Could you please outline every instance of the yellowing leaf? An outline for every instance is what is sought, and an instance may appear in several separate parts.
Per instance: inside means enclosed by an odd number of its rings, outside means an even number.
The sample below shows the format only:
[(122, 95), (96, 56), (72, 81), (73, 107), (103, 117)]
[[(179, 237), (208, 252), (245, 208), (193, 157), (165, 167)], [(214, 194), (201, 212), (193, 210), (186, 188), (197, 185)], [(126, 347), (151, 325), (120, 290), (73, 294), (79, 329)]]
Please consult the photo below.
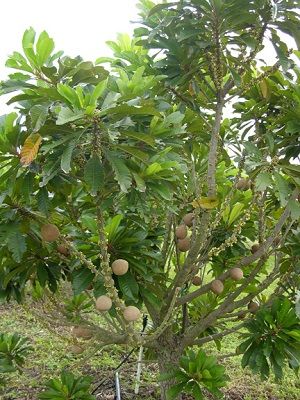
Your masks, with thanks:
[(20, 154), (20, 161), (22, 165), (29, 165), (36, 158), (42, 139), (42, 138), (39, 134), (35, 133), (36, 134), (30, 134), (25, 141)]
[(201, 197), (197, 199), (196, 199), (191, 203), (194, 208), (200, 208), (208, 210), (212, 209), (216, 207), (217, 207), (219, 202), (217, 198), (213, 197)]
[(259, 85), (260, 85), (261, 92), (264, 99), (270, 98), (269, 97), (270, 93), (268, 84), (266, 80), (265, 79), (261, 81)]

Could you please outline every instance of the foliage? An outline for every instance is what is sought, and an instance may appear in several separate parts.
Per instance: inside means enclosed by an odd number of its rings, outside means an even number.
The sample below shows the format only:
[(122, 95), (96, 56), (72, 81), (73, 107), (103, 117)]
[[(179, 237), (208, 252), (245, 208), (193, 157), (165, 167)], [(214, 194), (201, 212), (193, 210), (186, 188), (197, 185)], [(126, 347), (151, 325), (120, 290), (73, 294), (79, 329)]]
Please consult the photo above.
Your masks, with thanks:
[[(140, 0), (141, 21), (133, 39), (120, 34), (116, 42), (108, 42), (115, 55), (111, 58), (99, 58), (95, 64), (54, 51), (54, 42), (45, 31), (38, 36), (31, 27), (23, 34), (22, 53), (13, 52), (6, 65), (16, 71), (0, 84), (1, 94), (13, 93), (8, 104), (15, 104), (17, 111), (0, 118), (0, 298), (22, 301), (29, 285), (51, 298), (61, 285), (73, 287), (64, 307), (57, 307), (54, 323), (65, 319), (91, 328), (101, 346), (114, 343), (152, 348), (163, 370), (162, 345), (180, 357), (184, 349), (213, 340), (220, 349), (222, 337), (233, 332), (228, 323), (234, 316), (249, 318), (248, 304), (256, 299), (261, 305), (274, 301), (278, 293), (285, 292), (291, 303), (283, 307), (293, 309), (298, 288), (299, 250), (298, 223), (300, 214), (299, 193), (299, 68), (295, 60), (300, 55), (299, 50), (289, 50), (282, 33), (288, 33), (299, 46), (299, 16), (294, 1), (188, 0), (156, 4), (149, 0)], [(130, 305), (144, 308), (153, 322), (148, 336), (142, 336), (133, 324), (124, 320), (124, 309)], [(98, 326), (87, 312), (98, 296), (107, 294), (114, 302), (107, 318), (109, 328)], [(265, 37), (273, 46), (278, 61), (273, 65), (262, 64), (259, 60)], [(51, 223), (61, 231), (57, 242), (46, 242), (41, 235), (41, 226)], [(186, 213), (193, 216), (183, 248), (175, 228), (184, 222)], [(129, 271), (121, 276), (112, 274), (111, 263), (120, 258), (129, 262)], [(196, 289), (192, 283), (194, 275), (199, 275), (201, 286)], [(276, 295), (267, 297), (264, 292), (272, 284)], [(261, 325), (258, 313), (248, 323)], [(231, 278), (232, 268), (238, 269), (240, 278)], [(293, 321), (293, 311), (287, 311), (288, 317)], [(223, 117), (231, 106), (230, 118)], [(214, 279), (218, 290), (211, 285)], [(251, 342), (251, 350), (258, 344)]]
[(270, 308), (265, 308), (260, 310), (256, 315), (255, 319), (246, 322), (245, 325), (249, 333), (245, 334), (247, 339), (237, 348), (237, 352), (243, 353), (242, 364), (243, 367), (249, 366), (253, 372), (260, 374), (263, 379), (269, 378), (270, 370), (274, 372), (276, 379), (281, 379), (283, 374), (283, 366), (287, 363), (293, 369), (298, 372), (300, 364), (300, 322), (296, 315), (295, 311), (291, 305), (291, 302), (287, 299), (276, 299)]
[[(28, 339), (21, 336), (17, 334), (6, 334), (2, 333), (0, 336), (0, 374), (6, 373), (10, 373), (15, 371), (22, 372), (22, 368), (25, 362), (28, 355), (33, 349)], [(0, 384), (4, 384), (6, 382), (1, 378)]]
[(90, 387), (92, 379), (86, 376), (78, 377), (71, 373), (66, 371), (62, 371), (60, 378), (53, 379), (48, 382), (46, 386), (47, 388), (43, 393), (39, 395), (39, 399), (50, 400), (50, 399), (65, 400), (71, 399), (78, 400), (93, 400), (96, 398), (90, 394)]
[(174, 383), (168, 391), (168, 399), (175, 399), (178, 395), (183, 393), (183, 392), (192, 394), (194, 398), (200, 400), (205, 398), (205, 394), (202, 389), (204, 389), (213, 394), (219, 396), (221, 395), (220, 389), (225, 385), (228, 378), (225, 374), (225, 367), (217, 364), (216, 358), (211, 356), (207, 356), (203, 350), (199, 350), (197, 354), (190, 350), (186, 355), (182, 356), (179, 362), (180, 368), (161, 376), (161, 380), (171, 379)]

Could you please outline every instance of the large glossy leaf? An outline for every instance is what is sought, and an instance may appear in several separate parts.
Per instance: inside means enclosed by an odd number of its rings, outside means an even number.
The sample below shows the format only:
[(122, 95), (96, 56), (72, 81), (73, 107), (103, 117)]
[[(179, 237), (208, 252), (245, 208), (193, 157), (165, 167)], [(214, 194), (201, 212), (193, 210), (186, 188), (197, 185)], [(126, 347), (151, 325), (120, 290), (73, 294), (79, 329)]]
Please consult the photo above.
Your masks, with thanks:
[(103, 187), (104, 183), (104, 172), (102, 164), (98, 155), (94, 153), (87, 163), (84, 170), (84, 176), (85, 180), (89, 187), (92, 195), (96, 195), (97, 191), (98, 191)]
[(132, 180), (130, 171), (127, 166), (124, 160), (120, 157), (118, 153), (109, 151), (106, 151), (105, 155), (109, 162), (114, 172), (116, 180), (118, 181), (121, 191), (126, 192), (127, 192), (130, 187), (132, 183)]

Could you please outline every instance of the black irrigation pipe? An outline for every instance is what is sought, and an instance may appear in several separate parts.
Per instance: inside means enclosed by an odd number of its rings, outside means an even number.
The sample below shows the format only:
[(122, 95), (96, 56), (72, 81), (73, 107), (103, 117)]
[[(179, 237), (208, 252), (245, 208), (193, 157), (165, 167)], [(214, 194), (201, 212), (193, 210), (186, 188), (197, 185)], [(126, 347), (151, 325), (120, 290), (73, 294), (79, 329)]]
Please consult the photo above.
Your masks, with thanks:
[[(115, 372), (115, 381), (116, 393), (120, 396), (115, 398), (118, 400), (121, 400), (120, 394), (121, 395), (119, 378), (117, 374), (117, 372), (120, 368), (129, 358), (136, 349), (138, 347), (134, 347), (125, 357), (118, 365), (116, 368), (114, 368), (113, 372)], [(148, 318), (146, 314), (143, 318), (142, 328), (141, 332), (142, 334), (145, 330), (148, 322)], [(104, 378), (92, 392), (92, 394), (95, 394), (98, 389), (106, 382), (108, 378)]]

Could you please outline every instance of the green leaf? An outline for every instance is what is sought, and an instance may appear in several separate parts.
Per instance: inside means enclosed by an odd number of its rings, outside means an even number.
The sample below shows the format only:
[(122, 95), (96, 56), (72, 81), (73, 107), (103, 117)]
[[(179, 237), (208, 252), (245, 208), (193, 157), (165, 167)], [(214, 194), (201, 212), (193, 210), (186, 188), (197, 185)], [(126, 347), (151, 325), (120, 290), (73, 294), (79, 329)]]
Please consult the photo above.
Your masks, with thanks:
[(9, 249), (12, 253), (13, 257), (16, 262), (21, 262), (24, 252), (25, 254), (26, 248), (26, 242), (24, 237), (20, 232), (16, 230), (13, 230), (8, 233), (7, 240), (7, 245)]
[(78, 111), (80, 110), (73, 111), (70, 109), (66, 107), (62, 107), (58, 115), (58, 117), (56, 123), (57, 125), (61, 125), (66, 124), (66, 123), (75, 121), (84, 117), (84, 115), (83, 111)]
[(81, 105), (78, 96), (77, 92), (72, 88), (66, 84), (62, 84), (60, 83), (58, 84), (57, 85), (57, 90), (59, 94), (67, 100), (69, 104), (73, 106), (75, 108), (80, 109)]
[(139, 107), (127, 105), (128, 104), (124, 104), (119, 106), (118, 106), (105, 110), (101, 111), (100, 115), (105, 115), (116, 114), (121, 116), (138, 115), (154, 115), (160, 117), (161, 117), (161, 113), (154, 108), (149, 106), (143, 106)]
[(105, 79), (97, 84), (97, 85), (93, 91), (89, 102), (89, 105), (95, 106), (97, 105), (97, 101), (99, 97), (103, 94), (107, 86), (107, 79)]
[(98, 191), (103, 188), (104, 184), (104, 172), (102, 164), (98, 155), (94, 153), (85, 166), (84, 173), (84, 178), (90, 189), (92, 195), (96, 195), (97, 191)]
[(30, 28), (24, 32), (22, 43), (23, 50), (27, 58), (32, 66), (37, 67), (37, 62), (34, 50), (35, 32), (33, 28)]
[(37, 201), (38, 210), (48, 217), (49, 214), (49, 201), (48, 192), (46, 188), (44, 187), (42, 187), (37, 193), (36, 197)]
[(140, 150), (135, 147), (126, 145), (117, 145), (116, 148), (127, 153), (131, 155), (135, 158), (138, 159), (143, 162), (146, 162), (149, 158), (148, 154)]
[(110, 151), (106, 151), (105, 153), (106, 157), (110, 164), (115, 174), (115, 177), (119, 184), (121, 191), (126, 192), (128, 192), (128, 190), (131, 186), (132, 182), (131, 174), (130, 171), (125, 163), (125, 162), (122, 158), (121, 159), (119, 154)]
[(75, 295), (77, 295), (84, 291), (90, 284), (93, 281), (94, 275), (90, 270), (86, 268), (83, 268), (79, 270), (75, 270), (72, 274), (72, 286), (74, 294)]
[(123, 218), (123, 215), (115, 215), (111, 220), (105, 227), (105, 230), (108, 238), (108, 242), (112, 242), (115, 237), (118, 231), (118, 229)]
[(260, 191), (264, 191), (268, 188), (272, 187), (273, 183), (271, 174), (266, 172), (262, 172), (258, 174), (255, 180), (255, 185), (257, 190)]
[(137, 132), (125, 131), (120, 133), (122, 137), (127, 137), (135, 139), (139, 141), (141, 141), (153, 147), (154, 147), (155, 143), (155, 139), (149, 135), (143, 133)]
[(185, 385), (185, 383), (179, 383), (170, 387), (167, 392), (167, 400), (171, 400), (176, 399), (177, 396), (183, 392)]
[(48, 113), (48, 105), (44, 105), (40, 104), (39, 105), (35, 105), (30, 109), (30, 113), (32, 130), (33, 132), (37, 132), (45, 123)]
[(125, 275), (121, 276), (118, 277), (118, 282), (121, 290), (123, 294), (128, 300), (132, 300), (136, 302), (138, 299), (139, 287), (135, 279), (131, 273), (127, 272)]
[(16, 276), (17, 276), (23, 272), (27, 269), (27, 266), (24, 264), (23, 264), (19, 266), (13, 269), (13, 270), (6, 274), (4, 279), (3, 280), (3, 287), (6, 288), (9, 282)]
[(71, 166), (71, 161), (73, 152), (76, 145), (77, 141), (72, 141), (68, 143), (68, 144), (65, 148), (62, 155), (61, 160), (61, 168), (64, 172), (68, 174), (70, 172)]
[(36, 56), (39, 66), (43, 66), (44, 64), (50, 56), (52, 52), (54, 49), (54, 43), (53, 39), (51, 39), (47, 33), (47, 32), (43, 31), (39, 36), (36, 46)]
[(298, 201), (293, 200), (289, 200), (288, 205), (288, 209), (290, 210), (291, 214), (291, 218), (296, 221), (297, 220), (299, 220), (300, 216), (300, 205)]
[(276, 185), (278, 192), (281, 205), (284, 206), (287, 204), (288, 198), (290, 194), (290, 190), (288, 182), (287, 182), (283, 176), (276, 172), (274, 173), (274, 177)]
[(158, 4), (151, 9), (148, 15), (148, 17), (150, 17), (155, 14), (171, 7), (177, 5), (181, 3), (179, 2), (170, 2), (168, 3)]

